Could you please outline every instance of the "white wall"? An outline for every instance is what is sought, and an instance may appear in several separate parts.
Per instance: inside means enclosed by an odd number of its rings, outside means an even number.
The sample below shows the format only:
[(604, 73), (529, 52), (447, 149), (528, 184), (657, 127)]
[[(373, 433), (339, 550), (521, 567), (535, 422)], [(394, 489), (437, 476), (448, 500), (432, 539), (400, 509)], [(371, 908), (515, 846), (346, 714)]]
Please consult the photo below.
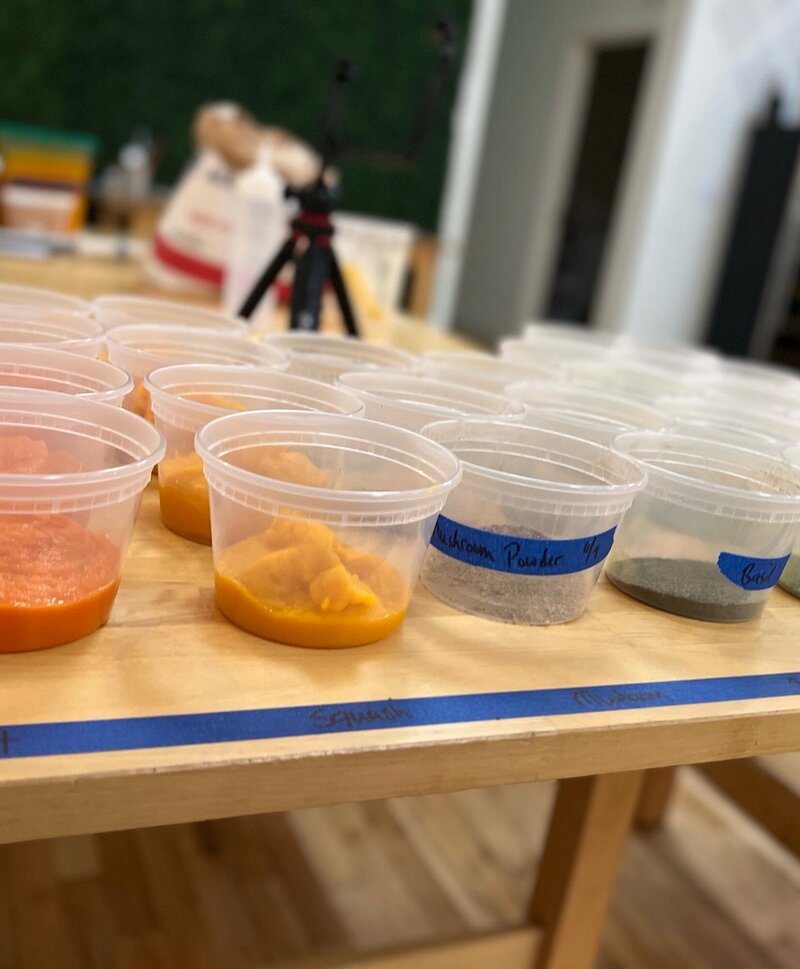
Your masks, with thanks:
[(664, 118), (660, 152), (652, 173), (648, 199), (642, 209), (639, 230), (631, 235), (628, 251), (615, 269), (626, 281), (613, 292), (607, 291), (598, 312), (601, 318), (619, 320), (618, 328), (644, 338), (702, 340), (724, 247), (749, 129), (763, 111), (771, 89), (778, 84), (793, 100), (792, 109), (795, 116), (800, 98), (800, 2), (796, 0), (693, 0), (672, 96)]
[(747, 135), (776, 82), (800, 102), (800, 0), (508, 0), (506, 21), (455, 312), (457, 327), (490, 343), (541, 311), (569, 173), (558, 170), (559, 147), (571, 141), (561, 122), (567, 87), (580, 85), (590, 44), (617, 36), (651, 36), (657, 39), (645, 81), (642, 109), (636, 121), (634, 146), (624, 176), (618, 214), (610, 235), (602, 283), (592, 315), (593, 326), (661, 339), (701, 339), (718, 270)]

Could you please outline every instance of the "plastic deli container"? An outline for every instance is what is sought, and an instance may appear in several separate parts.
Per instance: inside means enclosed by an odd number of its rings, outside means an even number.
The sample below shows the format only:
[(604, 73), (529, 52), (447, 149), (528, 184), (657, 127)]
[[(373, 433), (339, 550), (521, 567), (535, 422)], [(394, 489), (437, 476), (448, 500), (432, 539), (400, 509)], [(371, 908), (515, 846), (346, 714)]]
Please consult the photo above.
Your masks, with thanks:
[(438, 420), (465, 415), (491, 417), (510, 421), (521, 420), (525, 412), (524, 405), (507, 397), (461, 385), (441, 381), (421, 375), (381, 372), (357, 372), (340, 375), (338, 383), (352, 392), (364, 402), (366, 418), (419, 432), (425, 425)]
[(788, 560), (800, 524), (800, 475), (781, 459), (780, 450), (758, 451), (667, 432), (640, 432), (619, 436), (614, 448), (638, 461), (648, 474), (648, 487), (638, 496), (620, 528), (607, 568), (607, 575), (622, 591), (652, 606), (695, 619), (724, 622), (742, 621), (758, 617)]
[(677, 367), (672, 370), (618, 358), (606, 357), (601, 360), (576, 362), (565, 367), (565, 379), (576, 384), (589, 387), (614, 396), (630, 398), (652, 406), (660, 398), (668, 396), (682, 396), (692, 392), (697, 383), (697, 374), (690, 369)]
[(0, 284), (0, 305), (19, 304), (48, 309), (52, 309), (83, 313), (89, 312), (89, 304), (79, 298), (52, 290), (8, 284)]
[[(781, 588), (800, 598), (800, 533), (796, 538), (792, 553), (780, 579)], [(794, 471), (800, 474), (800, 446), (794, 445), (784, 451), (784, 458)]]
[(416, 358), (413, 354), (396, 348), (363, 341), (358, 338), (293, 331), (271, 333), (262, 338), (265, 344), (277, 347), (291, 354), (290, 373), (333, 384), (340, 374), (358, 369), (388, 369), (410, 370), (415, 366)]
[(669, 422), (658, 410), (636, 400), (605, 394), (590, 388), (555, 382), (522, 381), (510, 385), (504, 390), (508, 396), (525, 404), (529, 408), (522, 422), (530, 426), (554, 429), (609, 446), (617, 436), (625, 431), (662, 428)]
[(618, 338), (616, 334), (600, 331), (581, 323), (562, 321), (534, 320), (526, 322), (523, 327), (522, 334), (524, 340), (534, 343), (540, 340), (577, 341), (583, 344), (591, 343), (597, 346), (611, 346)]
[(773, 387), (779, 384), (793, 388), (795, 393), (800, 395), (798, 388), (800, 384), (800, 371), (789, 366), (745, 359), (738, 359), (722, 357), (719, 364), (720, 377), (746, 380), (764, 384)]
[(105, 623), (113, 604), (142, 491), (150, 479), (152, 468), (163, 457), (163, 438), (156, 428), (126, 411), (80, 397), (0, 388), (0, 545), (4, 551), (0, 561), (0, 651), (15, 652), (48, 648), (80, 638)]
[(100, 296), (92, 301), (91, 306), (95, 317), (109, 330), (119, 326), (141, 323), (147, 323), (208, 328), (245, 334), (249, 332), (249, 326), (244, 320), (236, 318), (220, 311), (214, 311), (185, 303), (123, 295)]
[(788, 445), (800, 440), (800, 414), (795, 418), (765, 409), (751, 407), (746, 400), (711, 400), (701, 397), (665, 398), (656, 402), (656, 406), (668, 422), (671, 432), (695, 437), (706, 437), (712, 440), (758, 450), (761, 446)]
[[(279, 409), (357, 416), (363, 414), (363, 404), (346, 390), (286, 373), (224, 365), (186, 364), (161, 368), (151, 372), (145, 379), (155, 423), (165, 436), (166, 453), (159, 466), (159, 491), (162, 522), (172, 531), (190, 540), (210, 544), (211, 532), (208, 491), (200, 458), (194, 450), (194, 433), (214, 418), (236, 411)], [(314, 416), (311, 412), (308, 423), (313, 426)]]
[(790, 381), (755, 379), (749, 376), (733, 376), (723, 372), (714, 379), (703, 384), (703, 394), (710, 399), (740, 404), (746, 401), (749, 406), (763, 410), (767, 410), (792, 417), (800, 417), (800, 384)]
[(402, 624), (436, 517), (461, 474), (458, 461), (450, 452), (421, 435), (358, 418), (322, 414), (314, 415), (274, 411), (233, 414), (208, 423), (197, 433), (196, 448), (203, 460), (210, 491), (216, 600), (220, 610), (235, 624), (266, 639), (306, 647), (343, 647), (363, 645), (385, 638)]
[(513, 382), (534, 378), (547, 379), (551, 376), (551, 368), (545, 365), (519, 364), (484, 353), (465, 351), (432, 351), (419, 356), (418, 372), (445, 382), (461, 384), (495, 393), (503, 394), (505, 386)]
[(702, 373), (717, 371), (720, 366), (720, 356), (716, 351), (687, 344), (640, 341), (625, 335), (620, 335), (613, 345), (614, 357), (625, 359), (646, 366), (650, 366), (670, 371), (690, 370)]
[(567, 367), (578, 361), (588, 361), (596, 365), (609, 353), (607, 343), (590, 339), (587, 334), (586, 338), (541, 337), (534, 340), (527, 338), (507, 338), (499, 342), (499, 352), (501, 359), (514, 364), (548, 369), (551, 378), (560, 376)]
[(143, 416), (149, 414), (149, 396), (143, 382), (145, 376), (153, 370), (173, 363), (210, 363), (261, 367), (273, 370), (285, 370), (289, 364), (288, 356), (278, 348), (250, 342), (243, 335), (181, 325), (169, 326), (161, 324), (133, 324), (115, 328), (107, 334), (106, 344), (109, 362), (125, 370), (134, 380), (134, 391), (123, 401), (126, 408)]
[(621, 519), (645, 481), (646, 475), (634, 461), (603, 446), (560, 433), (493, 421), (469, 419), (433, 423), (423, 433), (452, 451), (463, 462), (463, 482), (452, 493), (437, 523), (422, 569), (422, 581), (434, 595), (463, 611), (517, 624), (546, 625), (574, 620), (585, 611), (589, 597), (599, 576)]
[(100, 360), (64, 351), (26, 345), (0, 345), (0, 387), (13, 387), (70, 394), (118, 406), (133, 388), (133, 382), (127, 373), (119, 368)]
[(89, 312), (55, 309), (18, 303), (20, 304), (0, 304), (0, 344), (16, 344), (42, 346), (76, 353), (95, 358), (102, 354), (105, 333), (101, 324), (92, 318)]

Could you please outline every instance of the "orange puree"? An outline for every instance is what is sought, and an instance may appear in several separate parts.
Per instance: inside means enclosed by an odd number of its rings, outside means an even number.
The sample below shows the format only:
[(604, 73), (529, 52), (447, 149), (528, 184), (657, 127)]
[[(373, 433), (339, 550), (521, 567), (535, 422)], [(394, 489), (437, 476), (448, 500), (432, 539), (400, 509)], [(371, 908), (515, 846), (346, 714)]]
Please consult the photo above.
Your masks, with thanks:
[(0, 652), (15, 652), (48, 648), (80, 638), (102, 625), (107, 619), (116, 594), (120, 569), (120, 556), (117, 548), (106, 536), (95, 534), (65, 515), (0, 515), (0, 547), (4, 551), (0, 563)]
[[(200, 457), (192, 452), (165, 459), (159, 464), (159, 489), (161, 521), (173, 532), (192, 541), (207, 544), (211, 542), (210, 512), (207, 486)], [(278, 480), (307, 485), (325, 486), (331, 477), (328, 472), (315, 466), (304, 454), (279, 447), (247, 449), (245, 460), (239, 459), (242, 467)]]
[(342, 647), (363, 645), (383, 638), (402, 625), (410, 593), (409, 586), (392, 565), (377, 555), (358, 550), (339, 541), (329, 527), (302, 519), (280, 518), (265, 531), (227, 548), (215, 563), (216, 601), (221, 611), (237, 625), (264, 638), (293, 645), (313, 647)]
[[(66, 515), (29, 514), (0, 514), (0, 652), (15, 652), (47, 648), (71, 641), (89, 633), (106, 621), (116, 594), (121, 563), (118, 549), (107, 537), (92, 532)], [(78, 459), (66, 452), (48, 449), (46, 442), (21, 436), (0, 438), (0, 473), (55, 473), (80, 471)]]

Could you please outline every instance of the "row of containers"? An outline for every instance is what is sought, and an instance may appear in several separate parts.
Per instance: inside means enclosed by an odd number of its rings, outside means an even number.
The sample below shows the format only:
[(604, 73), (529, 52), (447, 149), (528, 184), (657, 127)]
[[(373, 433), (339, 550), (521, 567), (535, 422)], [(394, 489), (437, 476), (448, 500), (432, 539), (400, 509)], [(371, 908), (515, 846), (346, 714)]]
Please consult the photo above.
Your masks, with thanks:
[(339, 337), (288, 331), (254, 338), (243, 321), (179, 304), (129, 297), (102, 297), (89, 304), (53, 293), (0, 286), (0, 651), (44, 648), (74, 640), (100, 626), (110, 614), (143, 490), (157, 465), (161, 515), (165, 527), (193, 542), (212, 545), (217, 605), (231, 622), (266, 639), (299, 646), (342, 647), (374, 643), (402, 625), (418, 578), (434, 595), (464, 612), (517, 624), (548, 625), (581, 617), (602, 571), (617, 588), (652, 606), (693, 619), (733, 622), (757, 618), (776, 583), (800, 597), (800, 377), (776, 366), (725, 359), (706, 349), (642, 343), (557, 323), (528, 324), (522, 335), (502, 341), (498, 354), (445, 351), (416, 356), (395, 348)]

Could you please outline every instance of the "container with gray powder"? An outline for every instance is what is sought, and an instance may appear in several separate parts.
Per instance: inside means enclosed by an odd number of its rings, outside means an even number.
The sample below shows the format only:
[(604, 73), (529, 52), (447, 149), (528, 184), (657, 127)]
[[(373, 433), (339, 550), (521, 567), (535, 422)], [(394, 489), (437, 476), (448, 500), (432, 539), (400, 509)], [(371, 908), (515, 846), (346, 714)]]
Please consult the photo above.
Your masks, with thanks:
[(574, 620), (584, 612), (621, 518), (645, 482), (645, 474), (635, 461), (598, 444), (555, 431), (477, 418), (436, 422), (422, 432), (451, 450), (463, 463), (463, 480), (450, 496), (439, 518), (423, 564), (422, 581), (433, 594), (462, 611), (514, 623), (544, 625)]
[(607, 566), (607, 576), (619, 589), (652, 606), (690, 618), (722, 622), (742, 621), (758, 617), (783, 572), (800, 528), (800, 474), (781, 457), (780, 448), (758, 450), (670, 432), (634, 432), (617, 437), (614, 448), (638, 461), (648, 475), (647, 487), (637, 496), (619, 532)]

